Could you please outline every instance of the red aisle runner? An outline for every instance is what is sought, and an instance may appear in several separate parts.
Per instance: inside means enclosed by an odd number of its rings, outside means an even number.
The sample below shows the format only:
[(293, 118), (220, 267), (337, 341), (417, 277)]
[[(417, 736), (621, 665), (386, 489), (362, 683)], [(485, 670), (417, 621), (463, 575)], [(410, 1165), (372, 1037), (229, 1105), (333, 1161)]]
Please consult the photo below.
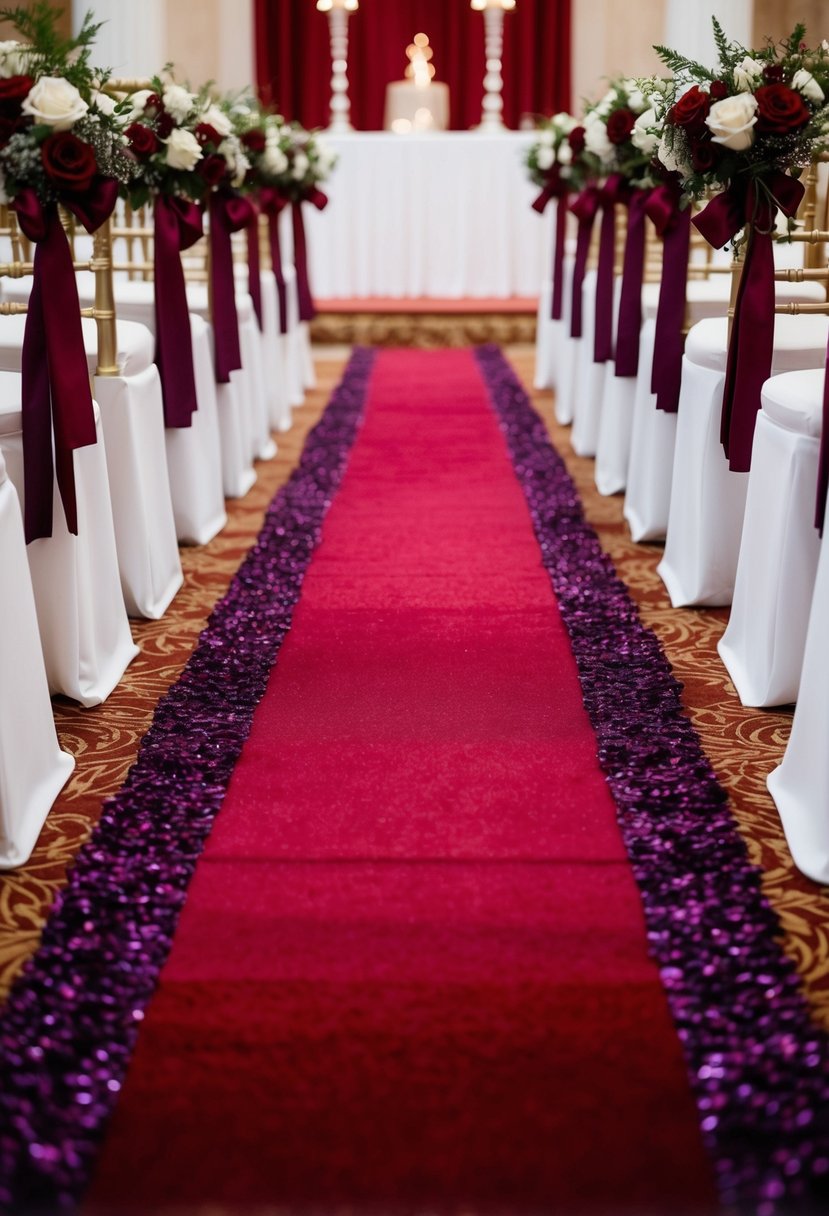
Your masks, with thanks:
[(171, 956), (149, 1011), (93, 1185), (90, 1209), (150, 1212), (166, 1204), (282, 1205), (283, 1210), (468, 1211), (666, 1215), (714, 1211), (713, 1186), (676, 1037), (655, 967), (648, 959), (640, 905), (596, 755), (574, 665), (521, 493), (471, 352), (385, 352), (377, 359), (365, 422), (306, 580), (293, 623), (191, 888)]

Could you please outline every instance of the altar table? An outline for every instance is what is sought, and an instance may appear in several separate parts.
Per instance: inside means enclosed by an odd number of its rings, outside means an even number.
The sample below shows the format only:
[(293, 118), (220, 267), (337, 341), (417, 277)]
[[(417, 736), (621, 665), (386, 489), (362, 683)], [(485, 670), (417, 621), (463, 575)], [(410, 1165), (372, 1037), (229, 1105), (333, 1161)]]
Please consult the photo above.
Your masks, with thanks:
[(331, 201), (323, 212), (304, 207), (310, 247), (312, 287), (317, 299), (365, 297), (494, 298), (537, 295), (550, 259), (551, 220), (530, 210), (538, 189), (528, 182), (522, 160), (534, 138), (531, 132), (485, 135), (470, 131), (400, 135), (376, 131), (325, 137), (340, 159), (326, 188)]

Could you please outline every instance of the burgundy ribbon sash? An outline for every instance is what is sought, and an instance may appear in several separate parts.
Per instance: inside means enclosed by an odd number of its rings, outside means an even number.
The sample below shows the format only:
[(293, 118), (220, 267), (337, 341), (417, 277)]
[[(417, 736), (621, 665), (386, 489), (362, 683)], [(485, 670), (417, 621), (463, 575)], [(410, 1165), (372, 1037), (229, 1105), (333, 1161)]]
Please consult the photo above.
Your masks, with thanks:
[(192, 416), (198, 406), (194, 371), (191, 328), (185, 281), (180, 253), (194, 245), (203, 235), (202, 212), (196, 204), (179, 198), (159, 195), (156, 199), (154, 209), (154, 299), (156, 338), (156, 360), (162, 387), (165, 426), (169, 428), (186, 428), (192, 426)]
[[(97, 443), (97, 434), (72, 253), (55, 204), (42, 204), (32, 189), (24, 189), (12, 202), (22, 231), (35, 245), (33, 279), (22, 349), (22, 420), (25, 493), (23, 504), (26, 542), (52, 536), (53, 480), (56, 475), (67, 526), (73, 535), (78, 532), (73, 453), (76, 449)], [(112, 214), (119, 186), (113, 179), (97, 178), (83, 200), (66, 199), (65, 204), (91, 234)], [(52, 440), (54, 433), (54, 465)]]
[(619, 377), (635, 377), (638, 371), (640, 336), (642, 320), (642, 288), (644, 272), (646, 207), (648, 192), (643, 190), (634, 190), (629, 201), (629, 216), (624, 255), (622, 280), (617, 328), (615, 363), (615, 375)]
[(600, 229), (600, 241), (597, 274), (595, 307), (594, 362), (601, 363), (613, 358), (613, 316), (616, 221), (615, 204), (624, 202), (628, 199), (624, 180), (620, 174), (613, 174), (606, 181), (600, 191), (600, 205), (603, 211)]
[(266, 187), (260, 191), (259, 200), (260, 206), (268, 221), (268, 226), (272, 268), (276, 281), (279, 306), (279, 325), (281, 334), (288, 334), (288, 317), (287, 286), (284, 273), (279, 226), (279, 216), (284, 207), (288, 205), (288, 201), (276, 188)]
[(594, 222), (599, 206), (600, 192), (597, 186), (589, 186), (580, 192), (570, 206), (570, 211), (575, 215), (578, 222), (576, 249), (573, 271), (570, 337), (581, 338), (583, 328), (582, 303), (582, 292)]
[[(292, 220), (294, 243), (294, 254), (296, 271), (300, 321), (310, 321), (317, 315), (310, 286), (308, 264), (307, 241), (302, 210), (302, 202), (296, 200), (292, 205)], [(328, 197), (319, 189), (315, 188), (308, 192), (303, 201), (309, 202), (319, 210), (324, 210), (328, 203)]]
[(824, 382), (824, 388), (822, 406), (822, 427), (818, 473), (815, 525), (822, 536), (825, 522), (827, 495), (829, 488), (829, 346), (828, 344)]
[(253, 204), (254, 210), (253, 218), (246, 228), (248, 269), (248, 289), (251, 296), (254, 310), (260, 331), (264, 330), (261, 282), (260, 247), (259, 238), (258, 210)]
[(556, 200), (555, 234), (553, 254), (551, 311), (551, 320), (561, 320), (563, 308), (563, 268), (566, 234), (567, 206), (569, 191), (566, 182), (562, 181), (559, 167), (555, 166), (549, 174), (545, 185), (532, 204), (533, 208), (541, 214), (545, 211), (548, 204), (552, 199)]
[(721, 423), (721, 440), (732, 471), (749, 471), (756, 415), (760, 407), (762, 383), (770, 376), (773, 354), (775, 290), (772, 231), (777, 208), (793, 217), (804, 192), (804, 186), (791, 176), (775, 172), (763, 181), (774, 202), (751, 181), (747, 186), (734, 184), (712, 200), (703, 212), (692, 221), (708, 242), (719, 249), (745, 224), (748, 237), (744, 264), (736, 301), (727, 360)]
[(217, 383), (229, 383), (231, 371), (242, 367), (231, 240), (232, 233), (240, 231), (251, 223), (255, 210), (249, 199), (240, 196), (214, 192), (209, 197), (212, 294), (216, 373)]
[(691, 214), (690, 206), (683, 210), (679, 208), (680, 188), (676, 183), (664, 183), (652, 190), (646, 201), (646, 212), (663, 241), (663, 267), (655, 327), (655, 340), (650, 389), (656, 396), (656, 409), (672, 413), (678, 410), (684, 342), (683, 331), (686, 307)]

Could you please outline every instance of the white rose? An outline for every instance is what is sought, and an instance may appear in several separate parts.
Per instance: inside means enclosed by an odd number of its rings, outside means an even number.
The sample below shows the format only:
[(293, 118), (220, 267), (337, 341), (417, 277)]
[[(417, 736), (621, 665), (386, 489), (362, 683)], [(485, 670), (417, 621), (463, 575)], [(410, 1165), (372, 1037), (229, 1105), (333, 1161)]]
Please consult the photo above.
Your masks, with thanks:
[(70, 129), (88, 110), (88, 106), (77, 89), (62, 77), (48, 77), (44, 76), (37, 81), (21, 105), (23, 113), (32, 117), (36, 123), (50, 126), (59, 131)]
[(234, 175), (232, 179), (232, 185), (237, 188), (241, 187), (244, 183), (247, 174), (251, 167), (251, 163), (247, 157), (243, 152), (239, 152), (236, 158)]
[(594, 113), (585, 118), (585, 146), (587, 150), (603, 160), (608, 160), (613, 151), (613, 146), (608, 138), (605, 123)]
[(559, 146), (558, 153), (558, 163), (564, 166), (569, 165), (572, 161), (573, 153), (569, 143), (564, 142)]
[(285, 173), (288, 167), (288, 159), (284, 152), (275, 144), (268, 143), (262, 158), (262, 164), (266, 173), (273, 176), (279, 176)]
[(164, 142), (166, 146), (166, 154), (165, 159), (168, 166), (175, 170), (191, 171), (202, 157), (202, 149), (192, 132), (177, 127)]
[(753, 143), (755, 138), (754, 127), (756, 123), (757, 100), (753, 94), (745, 92), (714, 102), (705, 121), (712, 133), (712, 141), (736, 152), (746, 151)]
[(652, 156), (659, 144), (659, 136), (650, 129), (657, 126), (658, 121), (657, 116), (653, 109), (647, 109), (636, 119), (631, 136), (631, 140), (635, 147), (647, 156)]
[(554, 132), (550, 128), (545, 128), (538, 132), (538, 143), (540, 146), (553, 147), (555, 140)]
[(130, 122), (135, 121), (143, 115), (147, 100), (152, 94), (152, 90), (148, 89), (142, 89), (130, 95), (129, 100), (131, 108), (127, 121)]
[(631, 79), (624, 82), (624, 89), (627, 95), (628, 103), (629, 108), (636, 112), (640, 112), (646, 109), (646, 104), (644, 96), (635, 81)]
[(168, 114), (177, 122), (182, 122), (192, 108), (195, 101), (195, 96), (181, 86), (175, 84), (171, 84), (165, 87), (162, 97), (164, 107)]
[(734, 70), (733, 75), (734, 82), (737, 89), (744, 92), (750, 92), (762, 77), (764, 64), (747, 55)]
[(111, 116), (114, 112), (116, 105), (115, 100), (106, 94), (98, 91), (93, 97), (93, 102), (98, 111), (104, 115)]
[(0, 79), (25, 74), (28, 66), (29, 47), (17, 41), (0, 41)]
[(541, 171), (545, 171), (552, 167), (555, 162), (555, 153), (552, 147), (544, 145), (540, 145), (536, 156), (538, 167)]
[(294, 159), (292, 174), (293, 178), (299, 181), (303, 179), (306, 175), (310, 166), (309, 158), (302, 152), (298, 152)]
[(824, 92), (812, 74), (805, 69), (800, 69), (793, 75), (791, 83), (792, 87), (800, 92), (803, 96), (817, 105), (821, 105), (825, 99)]
[(666, 135), (663, 134), (657, 149), (657, 158), (669, 172), (679, 173), (681, 177), (686, 178), (690, 175), (690, 168), (678, 159), (673, 149), (668, 142)]
[(570, 133), (578, 124), (577, 119), (567, 112), (559, 112), (552, 117), (552, 123), (557, 129), (566, 135)]
[(211, 105), (204, 113), (201, 117), (201, 121), (208, 124), (213, 127), (220, 136), (224, 138), (230, 135), (233, 129), (231, 122), (225, 113), (216, 105)]

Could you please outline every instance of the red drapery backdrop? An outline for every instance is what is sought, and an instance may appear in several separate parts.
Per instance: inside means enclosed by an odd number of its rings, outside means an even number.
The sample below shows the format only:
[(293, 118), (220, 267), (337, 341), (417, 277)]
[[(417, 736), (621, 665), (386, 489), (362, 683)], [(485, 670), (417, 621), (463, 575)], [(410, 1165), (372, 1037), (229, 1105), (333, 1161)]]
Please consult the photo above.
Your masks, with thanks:
[[(469, 0), (360, 0), (360, 8), (349, 20), (349, 73), (352, 124), (359, 130), (382, 129), (386, 83), (403, 78), (407, 61), (404, 50), (417, 32), (427, 33), (435, 52), (436, 79), (450, 85), (451, 127), (464, 130), (480, 122), (484, 67), (483, 17), (470, 9)], [(255, 0), (257, 81), (264, 101), (274, 104), (288, 118), (296, 119), (311, 127), (329, 124), (330, 65), (327, 15), (317, 12), (314, 0)], [(505, 14), (504, 85), (504, 120), (509, 127), (517, 127), (522, 114), (548, 114), (570, 107), (570, 44), (571, 0), (519, 0), (516, 10)]]

